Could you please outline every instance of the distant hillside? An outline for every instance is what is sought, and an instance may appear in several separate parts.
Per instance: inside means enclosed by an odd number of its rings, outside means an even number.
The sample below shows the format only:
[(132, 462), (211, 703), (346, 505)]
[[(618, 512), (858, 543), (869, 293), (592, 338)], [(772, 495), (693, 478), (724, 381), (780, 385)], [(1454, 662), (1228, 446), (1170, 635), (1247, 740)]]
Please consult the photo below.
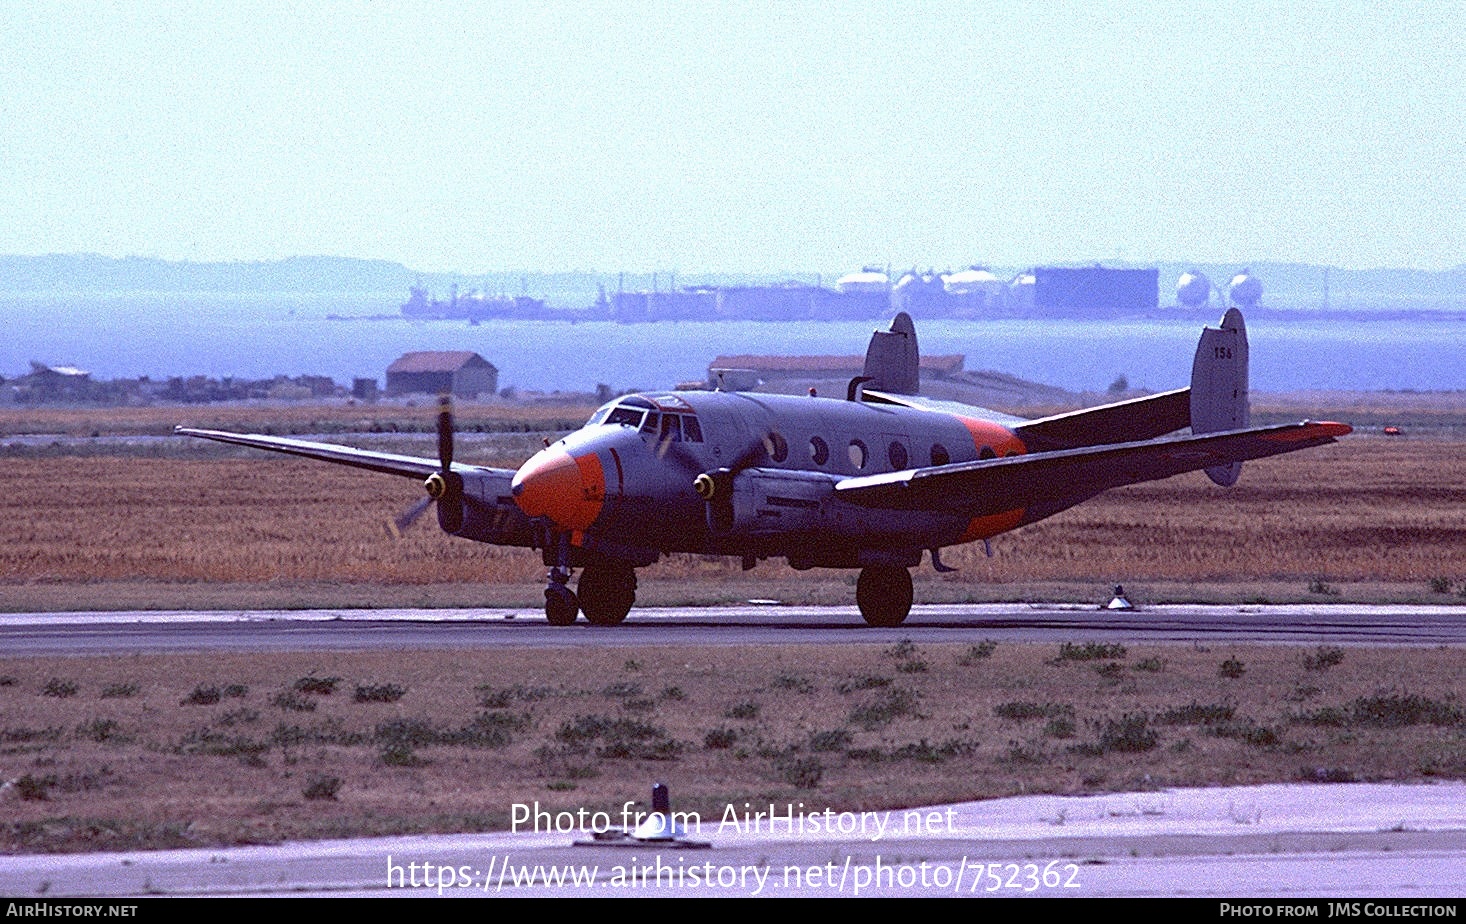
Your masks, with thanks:
[(417, 277), (402, 265), (385, 261), (330, 257), (296, 257), (275, 261), (220, 263), (173, 262), (149, 258), (112, 258), (93, 255), (0, 256), (0, 292), (262, 292), (343, 293), (404, 291)]
[[(447, 297), (452, 287), (491, 294), (528, 295), (546, 299), (553, 307), (583, 308), (595, 303), (600, 286), (613, 293), (619, 286), (634, 291), (694, 284), (709, 285), (766, 284), (790, 279), (789, 274), (705, 274), (691, 276), (668, 273), (597, 273), (593, 271), (535, 272), (503, 271), (479, 275), (418, 272), (395, 262), (336, 257), (295, 257), (274, 261), (209, 263), (179, 262), (139, 257), (113, 258), (89, 254), (0, 257), (0, 293), (101, 293), (118, 294), (148, 292), (199, 293), (400, 294), (405, 300), (410, 286), (423, 285), (433, 296)], [(800, 281), (815, 282), (817, 274), (805, 274)]]

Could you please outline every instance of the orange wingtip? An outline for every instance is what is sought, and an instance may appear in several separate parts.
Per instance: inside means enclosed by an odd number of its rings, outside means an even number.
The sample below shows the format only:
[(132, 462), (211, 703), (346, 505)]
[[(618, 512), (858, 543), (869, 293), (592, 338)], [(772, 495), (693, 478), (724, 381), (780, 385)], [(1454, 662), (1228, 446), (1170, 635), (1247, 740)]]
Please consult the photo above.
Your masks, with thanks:
[(1335, 422), (1304, 421), (1295, 429), (1268, 435), (1264, 439), (1279, 442), (1292, 442), (1344, 436), (1352, 432), (1352, 427), (1346, 424)]

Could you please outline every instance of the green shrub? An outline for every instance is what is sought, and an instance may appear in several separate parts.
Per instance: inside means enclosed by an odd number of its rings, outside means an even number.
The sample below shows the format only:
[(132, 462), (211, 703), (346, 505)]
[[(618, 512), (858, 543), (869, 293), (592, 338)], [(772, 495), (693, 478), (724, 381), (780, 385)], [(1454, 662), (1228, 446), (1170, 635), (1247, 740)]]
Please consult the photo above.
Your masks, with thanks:
[(297, 692), (319, 696), (325, 696), (333, 694), (336, 688), (343, 679), (339, 677), (328, 677), (322, 678), (311, 675), (297, 679), (293, 685), (293, 689)]
[(1087, 642), (1083, 644), (1061, 643), (1057, 660), (1066, 661), (1114, 660), (1127, 657), (1127, 650), (1123, 644), (1115, 643), (1107, 643)]
[(313, 777), (304, 788), (302, 793), (305, 799), (315, 801), (337, 801), (337, 795), (342, 785), (342, 780), (334, 776), (323, 776), (321, 777)]
[(836, 691), (844, 695), (861, 690), (881, 688), (890, 686), (893, 682), (891, 678), (869, 675), (839, 681), (835, 687)]
[(993, 711), (997, 717), (1013, 721), (1026, 721), (1041, 718), (1050, 718), (1062, 716), (1073, 716), (1074, 708), (1070, 705), (1054, 703), (1040, 703), (1025, 701), (1013, 701), (998, 704)]
[(404, 687), (389, 683), (385, 684), (369, 684), (356, 686), (354, 696), (354, 703), (394, 703), (401, 699), (408, 690)]
[(750, 700), (745, 700), (732, 705), (725, 713), (726, 717), (735, 719), (750, 720), (758, 718), (761, 711), (760, 703)]
[(835, 729), (825, 731), (815, 732), (810, 735), (809, 742), (809, 750), (816, 752), (829, 752), (842, 750), (849, 746), (851, 739), (850, 733), (844, 729)]
[(78, 686), (75, 682), (58, 678), (50, 678), (40, 692), (45, 696), (57, 698), (68, 698), (77, 694)]
[(707, 732), (704, 738), (704, 748), (711, 750), (724, 750), (729, 748), (737, 741), (738, 733), (734, 728), (720, 727)]
[(1208, 725), (1232, 720), (1235, 712), (1235, 706), (1229, 704), (1219, 703), (1204, 704), (1194, 701), (1186, 705), (1166, 710), (1156, 716), (1157, 723), (1165, 725)]
[(873, 729), (888, 724), (897, 718), (914, 714), (919, 696), (913, 691), (902, 688), (893, 687), (884, 691), (874, 699), (853, 708), (850, 714), (850, 721), (867, 729)]
[(1338, 647), (1320, 646), (1314, 654), (1303, 656), (1303, 665), (1306, 670), (1313, 671), (1324, 671), (1341, 663), (1344, 659), (1344, 650)]
[(206, 687), (201, 685), (196, 687), (181, 701), (180, 705), (210, 705), (217, 704), (221, 698), (219, 688), (212, 686)]
[(799, 675), (786, 673), (778, 675), (771, 684), (774, 689), (787, 690), (803, 694), (813, 694), (817, 688), (809, 678)]
[(959, 664), (967, 666), (991, 657), (997, 646), (996, 641), (986, 640), (978, 644), (970, 645), (959, 659)]

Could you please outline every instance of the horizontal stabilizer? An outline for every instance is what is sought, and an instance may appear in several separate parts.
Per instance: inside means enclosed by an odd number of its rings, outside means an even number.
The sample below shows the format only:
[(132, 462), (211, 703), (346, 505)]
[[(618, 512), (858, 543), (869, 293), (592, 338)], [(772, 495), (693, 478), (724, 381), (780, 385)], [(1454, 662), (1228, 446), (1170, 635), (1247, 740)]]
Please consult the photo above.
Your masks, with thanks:
[(1032, 451), (1047, 451), (1151, 439), (1187, 427), (1190, 422), (1189, 388), (1175, 390), (1033, 420), (1014, 427), (1014, 431)]
[(1218, 433), (1044, 452), (845, 479), (835, 485), (839, 498), (873, 508), (945, 510), (975, 517), (1031, 507), (1061, 509), (1114, 487), (1171, 477), (1178, 474), (1325, 445), (1352, 431), (1348, 424), (1306, 421), (1297, 423)]
[(961, 402), (931, 398), (921, 395), (900, 395), (866, 388), (861, 391), (861, 400), (868, 404), (885, 404), (943, 413), (964, 417), (971, 417), (1011, 425), (1027, 423), (1025, 418), (982, 407)]

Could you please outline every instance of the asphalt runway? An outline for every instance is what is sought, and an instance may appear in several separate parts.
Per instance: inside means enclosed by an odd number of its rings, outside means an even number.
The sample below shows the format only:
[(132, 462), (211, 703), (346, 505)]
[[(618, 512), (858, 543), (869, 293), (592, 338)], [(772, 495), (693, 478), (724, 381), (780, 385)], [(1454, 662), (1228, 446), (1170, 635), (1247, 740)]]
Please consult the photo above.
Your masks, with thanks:
[(406, 610), (293, 610), (289, 611), (0, 613), (0, 649), (9, 654), (93, 654), (131, 652), (455, 649), (504, 646), (535, 647), (698, 645), (882, 644), (904, 637), (918, 643), (975, 643), (983, 640), (1045, 642), (1088, 640), (1161, 643), (1201, 642), (1380, 645), (1454, 645), (1466, 643), (1466, 607), (1441, 606), (1289, 605), (1165, 605), (1118, 613), (1081, 605), (1007, 604), (920, 605), (899, 629), (866, 627), (854, 607), (748, 606), (638, 609), (619, 627), (551, 627), (537, 609)]

